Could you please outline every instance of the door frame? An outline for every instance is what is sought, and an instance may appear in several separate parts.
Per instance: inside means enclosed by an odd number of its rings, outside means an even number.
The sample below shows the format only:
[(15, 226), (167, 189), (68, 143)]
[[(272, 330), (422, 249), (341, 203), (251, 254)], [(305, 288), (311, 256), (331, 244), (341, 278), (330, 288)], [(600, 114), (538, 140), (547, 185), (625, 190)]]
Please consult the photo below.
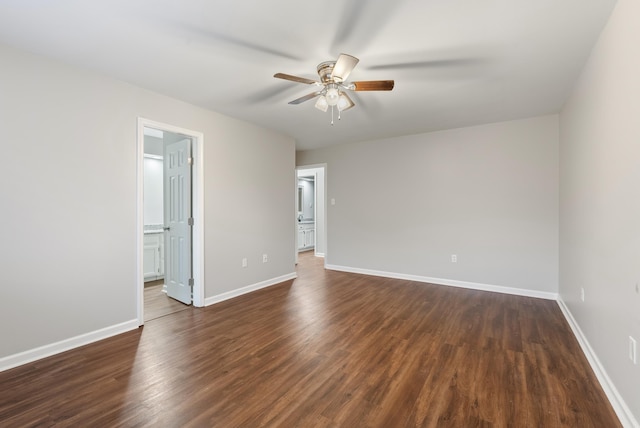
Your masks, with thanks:
[(185, 135), (192, 138), (192, 155), (194, 159), (192, 173), (192, 214), (194, 221), (192, 239), (192, 256), (194, 283), (193, 288), (193, 306), (204, 307), (204, 189), (203, 156), (204, 133), (187, 129), (141, 117), (138, 117), (137, 126), (137, 167), (136, 180), (137, 188), (136, 197), (137, 201), (136, 224), (136, 255), (137, 275), (136, 288), (138, 325), (144, 325), (144, 283), (143, 260), (144, 232), (144, 127)]
[[(295, 209), (295, 246), (295, 263), (298, 264), (298, 245), (297, 238), (298, 234), (297, 209), (297, 199), (298, 195), (297, 191), (298, 185), (298, 172), (302, 170), (309, 170), (322, 169), (324, 174), (323, 187), (323, 193), (322, 197), (324, 202), (323, 221), (323, 243), (324, 241), (323, 265), (326, 266), (328, 258), (328, 208), (327, 204), (328, 200), (328, 193), (327, 186), (328, 182), (327, 173), (327, 166), (326, 162), (321, 164), (302, 165), (296, 166), (295, 173), (296, 204)], [(315, 217), (317, 220), (317, 200), (318, 196), (317, 187), (317, 173), (314, 172), (315, 179), (314, 206)], [(315, 240), (317, 243), (317, 225), (316, 223)], [(314, 247), (314, 256), (317, 250)]]

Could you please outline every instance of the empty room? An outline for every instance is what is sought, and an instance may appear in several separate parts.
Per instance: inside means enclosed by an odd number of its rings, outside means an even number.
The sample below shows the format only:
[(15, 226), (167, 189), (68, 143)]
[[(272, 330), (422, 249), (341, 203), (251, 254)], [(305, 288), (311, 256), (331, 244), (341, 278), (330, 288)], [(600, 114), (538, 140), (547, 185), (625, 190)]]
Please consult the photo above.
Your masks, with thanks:
[(0, 184), (2, 215), (0, 311), (0, 427), (68, 426), (133, 427), (640, 427), (640, 57), (640, 3), (634, 0), (345, 1), (324, 3), (292, 1), (76, 1), (0, 0), (0, 126), (4, 165), (11, 172)]

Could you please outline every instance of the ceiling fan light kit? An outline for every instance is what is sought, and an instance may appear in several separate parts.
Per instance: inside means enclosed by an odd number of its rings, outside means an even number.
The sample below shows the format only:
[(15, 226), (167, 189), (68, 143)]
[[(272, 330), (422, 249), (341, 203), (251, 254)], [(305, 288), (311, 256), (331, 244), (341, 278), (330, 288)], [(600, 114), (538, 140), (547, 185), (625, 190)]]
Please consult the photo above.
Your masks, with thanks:
[(324, 112), (326, 112), (327, 111), (329, 106), (325, 97), (324, 96), (320, 96), (315, 104), (315, 108)]
[(333, 125), (333, 118), (334, 108), (338, 109), (338, 119), (340, 119), (341, 112), (350, 109), (356, 105), (347, 94), (346, 91), (389, 91), (393, 89), (394, 85), (394, 80), (362, 81), (347, 83), (346, 80), (359, 61), (359, 59), (353, 56), (345, 54), (341, 54), (336, 61), (328, 61), (320, 63), (317, 68), (317, 72), (320, 78), (320, 82), (309, 79), (282, 73), (275, 74), (274, 77), (299, 83), (312, 84), (321, 87), (321, 90), (306, 95), (288, 103), (296, 105), (314, 98), (319, 97), (315, 104), (316, 109), (326, 112), (331, 106), (332, 117), (331, 124)]
[(327, 104), (332, 107), (337, 105), (339, 100), (340, 94), (337, 88), (337, 85), (334, 84), (330, 84), (327, 90), (325, 95), (324, 95), (327, 101)]

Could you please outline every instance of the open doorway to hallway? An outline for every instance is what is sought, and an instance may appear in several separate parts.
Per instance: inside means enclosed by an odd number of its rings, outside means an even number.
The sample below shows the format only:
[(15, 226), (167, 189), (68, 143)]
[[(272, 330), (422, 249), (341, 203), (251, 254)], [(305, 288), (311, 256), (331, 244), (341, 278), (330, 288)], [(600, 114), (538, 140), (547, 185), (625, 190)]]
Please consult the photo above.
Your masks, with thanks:
[(180, 163), (173, 148), (177, 142), (186, 148), (185, 156), (190, 156), (192, 143), (191, 138), (184, 135), (144, 126), (144, 194), (143, 203), (144, 235), (143, 260), (144, 282), (144, 322), (179, 311), (187, 309), (192, 301), (192, 293), (189, 281), (192, 276), (192, 234), (191, 227), (184, 227), (177, 237), (179, 245), (174, 245), (176, 233), (171, 231), (177, 216), (188, 226), (192, 208), (191, 169), (191, 159), (185, 158), (182, 176), (186, 176), (184, 183), (175, 183), (175, 177), (170, 168)]
[(327, 258), (327, 232), (326, 187), (326, 165), (320, 165), (301, 166), (296, 169), (296, 218), (297, 222), (296, 247), (296, 263), (298, 259), (298, 253), (305, 252), (313, 252), (314, 256)]
[(138, 320), (141, 325), (151, 319), (188, 308), (192, 302), (195, 307), (204, 305), (203, 235), (203, 214), (202, 133), (175, 127), (141, 118), (138, 122), (138, 217), (137, 221), (138, 251)]

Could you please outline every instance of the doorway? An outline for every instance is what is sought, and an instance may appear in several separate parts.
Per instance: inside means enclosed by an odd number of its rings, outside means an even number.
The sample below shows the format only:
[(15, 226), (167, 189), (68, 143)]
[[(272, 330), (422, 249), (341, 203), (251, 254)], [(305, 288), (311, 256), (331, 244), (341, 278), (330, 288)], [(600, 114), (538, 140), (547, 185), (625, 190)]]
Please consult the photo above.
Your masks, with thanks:
[(298, 261), (298, 252), (303, 251), (313, 251), (314, 256), (327, 258), (327, 233), (326, 164), (301, 166), (296, 169), (296, 256), (295, 260)]
[(139, 325), (143, 325), (145, 320), (145, 297), (149, 290), (144, 286), (154, 280), (162, 286), (162, 291), (179, 301), (196, 306), (203, 306), (204, 300), (203, 225), (203, 189), (202, 156), (203, 134), (193, 131), (145, 119), (138, 118), (138, 169), (137, 262), (138, 270), (137, 293), (137, 308)]

